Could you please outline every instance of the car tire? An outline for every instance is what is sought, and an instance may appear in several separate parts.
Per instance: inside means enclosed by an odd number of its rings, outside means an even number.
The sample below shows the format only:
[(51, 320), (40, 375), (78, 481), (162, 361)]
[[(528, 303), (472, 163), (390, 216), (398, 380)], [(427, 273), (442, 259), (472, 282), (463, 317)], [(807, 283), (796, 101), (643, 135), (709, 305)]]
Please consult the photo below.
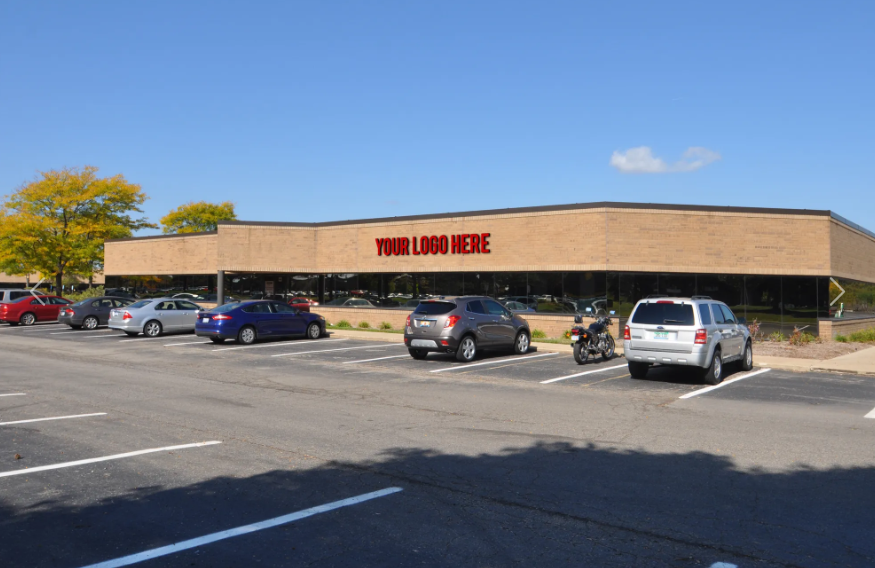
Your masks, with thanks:
[(257, 339), (257, 334), (255, 328), (251, 326), (244, 326), (238, 333), (237, 342), (244, 345), (250, 345), (254, 343)]
[(93, 316), (88, 316), (83, 320), (83, 324), (78, 328), (84, 328), (87, 330), (92, 330), (98, 328), (99, 322), (97, 318)]
[(476, 356), (477, 352), (476, 340), (473, 336), (469, 335), (463, 337), (457, 350), (456, 355), (457, 360), (461, 362), (472, 362)]
[(307, 328), (306, 335), (308, 339), (316, 339), (320, 338), (322, 334), (322, 330), (319, 324), (314, 322), (310, 324)]
[(721, 349), (718, 347), (715, 351), (710, 365), (704, 372), (702, 378), (705, 383), (711, 385), (716, 385), (722, 383), (724, 372)]
[(646, 363), (633, 362), (629, 362), (628, 365), (629, 372), (631, 377), (635, 379), (642, 379), (646, 378), (647, 373), (649, 369), (650, 365)]
[(135, 337), (139, 335), (139, 332), (125, 331), (126, 334), (130, 337)]
[(33, 325), (36, 321), (36, 315), (30, 312), (27, 312), (20, 317), (19, 321), (22, 325), (29, 326)]
[(603, 360), (607, 361), (613, 358), (615, 353), (615, 342), (612, 336), (607, 336), (606, 341), (606, 350), (601, 355)]
[(420, 349), (416, 349), (410, 348), (409, 352), (412, 358), (419, 360), (425, 359), (427, 356), (427, 351)]
[(161, 336), (163, 332), (163, 328), (160, 322), (156, 320), (150, 320), (144, 325), (143, 330), (144, 335), (151, 338), (155, 338)]
[(742, 371), (750, 371), (753, 367), (753, 362), (752, 345), (749, 340), (745, 345), (740, 364)]
[(221, 344), (225, 342), (225, 338), (217, 337), (209, 337), (210, 341), (216, 344)]
[(530, 337), (528, 333), (523, 330), (518, 333), (514, 341), (514, 352), (520, 355), (524, 354), (528, 352), (530, 347)]
[(574, 360), (580, 365), (585, 364), (589, 357), (589, 352), (584, 348), (584, 344), (578, 342), (573, 345), (573, 350)]

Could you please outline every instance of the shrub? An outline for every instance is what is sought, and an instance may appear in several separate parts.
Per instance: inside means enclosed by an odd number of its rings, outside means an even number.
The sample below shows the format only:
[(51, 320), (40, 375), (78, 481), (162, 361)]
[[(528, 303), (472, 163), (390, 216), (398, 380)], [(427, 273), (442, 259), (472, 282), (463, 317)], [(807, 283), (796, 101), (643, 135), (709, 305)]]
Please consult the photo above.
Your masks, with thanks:
[(538, 329), (533, 329), (531, 335), (532, 339), (543, 339), (547, 338), (547, 334), (542, 330)]
[(772, 333), (768, 336), (769, 341), (776, 342), (782, 342), (786, 340), (786, 336), (781, 332), (777, 331)]
[(358, 325), (358, 327), (362, 329), (366, 329), (370, 328), (370, 324), (366, 321), (361, 321)]
[(843, 335), (839, 334), (835, 336), (835, 340), (836, 342), (847, 343), (849, 340), (849, 338)]
[(61, 294), (66, 298), (74, 302), (77, 302), (89, 298), (105, 296), (104, 286), (96, 286), (94, 287), (85, 289), (79, 292), (73, 292), (66, 294)]
[(755, 342), (763, 341), (763, 333), (760, 329), (761, 325), (757, 319), (753, 319), (747, 326), (750, 332), (752, 340)]
[(337, 323), (337, 327), (340, 328), (351, 328), (352, 326), (349, 321), (345, 320), (341, 320), (341, 321)]
[(814, 335), (809, 332), (800, 330), (799, 328), (794, 327), (794, 330), (788, 341), (791, 345), (800, 346), (814, 342), (818, 340)]
[(566, 330), (563, 335), (566, 339), (570, 339), (572, 335), (572, 334), (571, 330)]
[(392, 330), (393, 328), (394, 327), (390, 324), (392, 323), (386, 322), (385, 321), (380, 323), (379, 329), (384, 330)]
[(849, 339), (855, 342), (875, 342), (875, 328), (871, 328), (869, 329), (856, 332), (850, 334)]

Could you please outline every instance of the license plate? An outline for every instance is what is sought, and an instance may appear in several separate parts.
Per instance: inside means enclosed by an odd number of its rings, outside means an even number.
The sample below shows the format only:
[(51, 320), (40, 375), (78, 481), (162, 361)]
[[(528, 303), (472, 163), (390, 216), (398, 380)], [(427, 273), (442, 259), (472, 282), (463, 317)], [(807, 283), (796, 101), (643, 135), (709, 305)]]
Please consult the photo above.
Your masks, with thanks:
[(579, 336), (577, 335), (572, 335), (571, 338), (572, 341), (577, 342), (579, 340)]
[(423, 328), (427, 328), (431, 327), (431, 321), (425, 320), (417, 320), (418, 326), (418, 327)]
[(669, 339), (669, 332), (665, 331), (656, 331), (658, 332), (654, 332), (654, 339), (665, 340)]
[(209, 322), (209, 318), (207, 317), (203, 317), (205, 318), (201, 318), (201, 322), (203, 323), (207, 323)]

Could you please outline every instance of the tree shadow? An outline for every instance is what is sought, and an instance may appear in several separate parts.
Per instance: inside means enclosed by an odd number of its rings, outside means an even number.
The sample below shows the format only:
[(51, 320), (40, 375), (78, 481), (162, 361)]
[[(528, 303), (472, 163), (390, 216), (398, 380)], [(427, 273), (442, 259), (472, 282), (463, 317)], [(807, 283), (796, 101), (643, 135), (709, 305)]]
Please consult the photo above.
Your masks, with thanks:
[[(872, 513), (875, 502), (875, 467), (815, 469), (801, 464), (790, 471), (742, 470), (729, 457), (704, 453), (666, 454), (578, 445), (565, 441), (538, 442), (479, 455), (450, 454), (421, 449), (390, 449), (373, 461), (354, 463), (334, 462), (304, 470), (274, 470), (246, 477), (216, 476), (197, 483), (132, 487), (124, 473), (144, 465), (130, 460), (111, 462), (112, 483), (95, 476), (83, 479), (81, 492), (63, 494), (65, 480), (91, 475), (87, 467), (56, 475), (46, 472), (0, 480), (0, 566), (82, 566), (267, 519), (391, 486), (404, 488), (401, 493), (157, 559), (142, 566), (423, 566), (583, 565), (588, 566), (707, 566), (720, 561), (746, 566), (871, 566), (875, 560)], [(36, 501), (26, 496), (57, 484), (56, 496)], [(501, 439), (530, 436), (494, 432)]]

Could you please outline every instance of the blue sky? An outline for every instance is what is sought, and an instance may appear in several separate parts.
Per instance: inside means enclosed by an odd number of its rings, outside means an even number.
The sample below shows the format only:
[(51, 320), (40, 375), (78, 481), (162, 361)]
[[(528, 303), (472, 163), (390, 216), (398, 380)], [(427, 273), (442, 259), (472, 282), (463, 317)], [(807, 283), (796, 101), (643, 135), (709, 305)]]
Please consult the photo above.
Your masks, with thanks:
[(233, 200), (242, 220), (318, 221), (608, 200), (623, 201), (829, 209), (875, 230), (875, 104), (875, 2), (428, 2), (151, 2), (4, 2), (0, 8), (0, 193), (8, 194), (41, 170), (90, 164), (140, 184), (149, 196), (145, 211), (154, 222), (175, 206), (191, 200)]

